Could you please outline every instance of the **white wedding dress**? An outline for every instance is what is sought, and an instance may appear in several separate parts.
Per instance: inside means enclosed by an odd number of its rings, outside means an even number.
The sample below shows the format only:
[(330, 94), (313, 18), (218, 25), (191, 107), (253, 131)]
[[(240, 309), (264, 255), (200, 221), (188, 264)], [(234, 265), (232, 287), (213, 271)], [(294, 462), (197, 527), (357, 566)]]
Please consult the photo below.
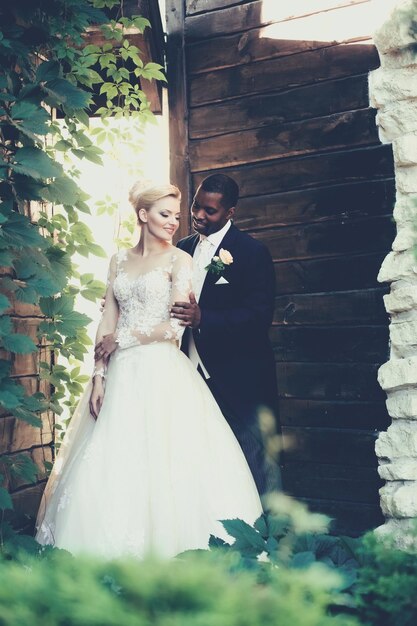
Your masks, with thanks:
[(118, 334), (121, 343), (109, 361), (104, 400), (97, 422), (92, 418), (89, 410), (90, 382), (71, 422), (58, 455), (39, 510), (36, 539), (42, 544), (51, 544), (74, 553), (87, 553), (110, 558), (129, 555), (141, 558), (150, 553), (169, 558), (188, 549), (207, 548), (210, 534), (229, 539), (219, 520), (239, 517), (252, 524), (263, 510), (252, 476), (239, 445), (204, 381), (178, 346), (183, 329), (169, 314), (172, 302), (187, 300), (191, 287), (191, 256), (173, 248), (169, 263), (136, 276), (128, 272), (127, 253), (123, 251), (114, 257), (110, 282), (119, 307)]

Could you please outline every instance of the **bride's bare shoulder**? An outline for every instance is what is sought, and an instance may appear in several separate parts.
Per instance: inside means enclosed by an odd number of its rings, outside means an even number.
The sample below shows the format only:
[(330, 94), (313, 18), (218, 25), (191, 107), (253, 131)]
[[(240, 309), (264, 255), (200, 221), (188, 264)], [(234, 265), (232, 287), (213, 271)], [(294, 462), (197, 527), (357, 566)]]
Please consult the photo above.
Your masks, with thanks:
[(172, 254), (174, 258), (178, 260), (182, 260), (184, 262), (191, 262), (192, 258), (190, 254), (189, 254), (183, 250), (173, 246)]

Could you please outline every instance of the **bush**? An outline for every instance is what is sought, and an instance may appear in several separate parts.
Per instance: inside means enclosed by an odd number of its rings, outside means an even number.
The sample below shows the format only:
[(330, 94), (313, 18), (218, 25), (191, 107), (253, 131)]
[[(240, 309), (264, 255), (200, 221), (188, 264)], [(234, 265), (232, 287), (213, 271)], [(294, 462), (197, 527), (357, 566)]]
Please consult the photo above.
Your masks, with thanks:
[(17, 561), (0, 561), (0, 626), (146, 626), (262, 626), (353, 626), (357, 622), (345, 617), (333, 617), (327, 614), (330, 597), (328, 589), (334, 585), (336, 574), (317, 564), (304, 572), (273, 568), (267, 585), (260, 584), (256, 573), (240, 570), (238, 554), (223, 555), (206, 552), (168, 562), (140, 562), (128, 560), (105, 563), (100, 561), (75, 558), (59, 551), (54, 551), (42, 560), (33, 560), (25, 565)]
[(415, 549), (401, 550), (397, 549), (392, 540), (380, 538), (370, 533), (363, 540), (361, 564), (355, 589), (355, 599), (358, 610), (358, 614), (363, 623), (371, 626), (415, 626), (417, 622), (417, 555)]

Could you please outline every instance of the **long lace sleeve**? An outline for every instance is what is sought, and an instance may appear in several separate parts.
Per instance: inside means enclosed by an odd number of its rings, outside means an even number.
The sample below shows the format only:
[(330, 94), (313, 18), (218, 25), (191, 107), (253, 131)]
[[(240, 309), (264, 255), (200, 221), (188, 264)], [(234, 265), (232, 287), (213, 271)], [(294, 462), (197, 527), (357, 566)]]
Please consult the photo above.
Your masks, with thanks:
[(152, 343), (167, 341), (180, 341), (186, 327), (180, 325), (179, 320), (170, 317), (171, 306), (177, 301), (189, 301), (189, 295), (192, 288), (192, 258), (187, 254), (180, 252), (175, 255), (172, 262), (171, 275), (172, 284), (168, 306), (163, 320), (147, 319), (140, 319), (140, 315), (129, 327), (124, 326), (118, 329), (116, 340), (121, 350), (136, 345), (144, 345)]

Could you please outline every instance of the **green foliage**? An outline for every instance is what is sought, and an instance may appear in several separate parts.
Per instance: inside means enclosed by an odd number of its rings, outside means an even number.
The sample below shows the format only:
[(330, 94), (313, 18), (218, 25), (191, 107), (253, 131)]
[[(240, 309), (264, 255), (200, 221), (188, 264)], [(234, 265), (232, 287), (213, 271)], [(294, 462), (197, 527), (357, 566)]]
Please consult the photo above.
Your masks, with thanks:
[(108, 563), (71, 557), (55, 550), (40, 561), (0, 563), (0, 607), (1, 621), (4, 626), (17, 626), (22, 624), (58, 626), (136, 626), (140, 625), (171, 626), (273, 626), (353, 626), (357, 623), (350, 618), (328, 615), (329, 588), (334, 582), (334, 575), (328, 572), (324, 566), (314, 566), (307, 571), (295, 573), (285, 569), (272, 571), (268, 585), (260, 584), (255, 574), (248, 572), (235, 573), (236, 556), (219, 558), (204, 554), (196, 555), (185, 563), (178, 560), (164, 562), (128, 560)]
[(414, 546), (407, 549), (398, 549), (392, 539), (379, 537), (372, 533), (368, 534), (364, 539), (362, 549), (360, 554), (361, 562), (358, 579), (355, 589), (355, 597), (359, 616), (364, 623), (370, 626), (414, 626), (417, 622), (417, 552), (415, 547), (417, 532), (411, 534), (414, 541)]
[(351, 599), (342, 593), (350, 591), (356, 580), (358, 564), (357, 554), (360, 544), (360, 539), (332, 536), (328, 534), (328, 518), (320, 514), (311, 513), (304, 505), (283, 494), (275, 494), (269, 498), (270, 511), (261, 515), (252, 526), (240, 519), (222, 520), (223, 525), (231, 539), (230, 543), (212, 536), (209, 543), (210, 548), (216, 552), (241, 554), (241, 567), (252, 569), (265, 569), (265, 563), (282, 568), (301, 570), (309, 569), (313, 565), (325, 565), (328, 570), (332, 570), (339, 575), (335, 578), (336, 584), (333, 590), (336, 594), (333, 601), (339, 605), (351, 605)]
[[(145, 121), (152, 118), (148, 102), (138, 83), (138, 78), (165, 80), (158, 65), (142, 63), (140, 50), (129, 42), (128, 32), (142, 32), (150, 24), (141, 16), (123, 17), (123, 0), (33, 0), (29, 2), (0, 3), (0, 265), (9, 269), (0, 280), (0, 347), (10, 353), (21, 354), (35, 351), (37, 347), (31, 338), (16, 332), (8, 312), (14, 301), (29, 304), (39, 304), (45, 317), (39, 326), (38, 339), (50, 352), (52, 358), (40, 366), (41, 377), (52, 384), (52, 395), (47, 400), (40, 392), (29, 398), (20, 384), (10, 377), (10, 362), (0, 361), (0, 407), (16, 417), (34, 425), (40, 425), (39, 412), (46, 410), (62, 411), (62, 403), (73, 407), (85, 381), (76, 362), (82, 359), (91, 340), (86, 335), (87, 317), (74, 311), (74, 299), (79, 294), (92, 302), (104, 294), (104, 285), (90, 274), (80, 275), (72, 259), (73, 254), (106, 256), (104, 250), (95, 243), (93, 234), (79, 216), (89, 212), (88, 197), (77, 185), (78, 172), (74, 166), (68, 167), (68, 154), (100, 165), (102, 152), (88, 132), (89, 116), (93, 88), (105, 95), (107, 104), (101, 112), (104, 125), (106, 116), (133, 117)], [(19, 464), (17, 456), (3, 459), (9, 472), (29, 480), (29, 467), (26, 460)], [(93, 24), (102, 30), (107, 40), (103, 46), (85, 45), (85, 30)], [(69, 358), (71, 366), (63, 372), (55, 362), (59, 355)], [(11, 502), (3, 487), (0, 496), (0, 509), (10, 508)], [(36, 204), (39, 216), (35, 224), (28, 215), (28, 206)], [(102, 10), (111, 8), (115, 19), (110, 20)]]

